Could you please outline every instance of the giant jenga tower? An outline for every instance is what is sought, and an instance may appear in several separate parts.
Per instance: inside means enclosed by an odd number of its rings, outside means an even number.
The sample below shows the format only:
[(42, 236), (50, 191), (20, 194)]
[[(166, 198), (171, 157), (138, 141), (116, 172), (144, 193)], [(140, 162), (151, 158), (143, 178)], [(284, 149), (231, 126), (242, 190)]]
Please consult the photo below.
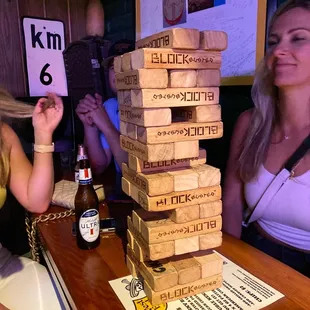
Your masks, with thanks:
[(123, 191), (134, 199), (142, 207), (132, 212), (132, 216), (128, 218), (128, 228), (127, 265), (133, 276), (140, 275), (143, 279), (145, 292), (153, 305), (164, 303), (217, 288), (222, 285), (222, 259), (211, 250), (222, 244), (222, 209), (220, 181), (221, 177), (219, 169), (206, 164), (206, 151), (199, 148), (199, 139), (211, 139), (223, 137), (223, 128), (219, 96), (221, 53), (227, 46), (227, 36), (223, 31), (199, 31), (195, 29), (174, 28), (154, 35), (137, 42), (135, 51), (116, 58), (114, 64), (120, 109), (121, 148), (129, 153), (129, 163), (122, 166), (123, 177), (122, 184)]

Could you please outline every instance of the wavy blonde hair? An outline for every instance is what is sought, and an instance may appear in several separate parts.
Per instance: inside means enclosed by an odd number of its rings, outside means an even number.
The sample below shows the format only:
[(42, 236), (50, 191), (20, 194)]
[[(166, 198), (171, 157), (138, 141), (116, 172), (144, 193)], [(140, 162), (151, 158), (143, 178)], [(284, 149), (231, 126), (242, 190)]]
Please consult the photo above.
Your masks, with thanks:
[(18, 101), (13, 98), (6, 90), (0, 88), (0, 148), (0, 187), (5, 187), (7, 183), (9, 174), (9, 150), (3, 138), (2, 125), (2, 117), (11, 118), (28, 118), (32, 117), (34, 107)]
[[(266, 64), (266, 55), (256, 69), (254, 81), (251, 92), (253, 102), (255, 106), (251, 117), (250, 126), (246, 137), (243, 143), (243, 148), (239, 158), (239, 170), (241, 178), (244, 182), (248, 182), (256, 176), (260, 166), (265, 161), (271, 138), (272, 129), (279, 119), (279, 112), (277, 107), (278, 99), (278, 88), (274, 85), (271, 73)], [(288, 11), (295, 8), (301, 8), (310, 10), (310, 0), (289, 0), (279, 7), (271, 19), (268, 32), (268, 36), (276, 19), (283, 14)]]

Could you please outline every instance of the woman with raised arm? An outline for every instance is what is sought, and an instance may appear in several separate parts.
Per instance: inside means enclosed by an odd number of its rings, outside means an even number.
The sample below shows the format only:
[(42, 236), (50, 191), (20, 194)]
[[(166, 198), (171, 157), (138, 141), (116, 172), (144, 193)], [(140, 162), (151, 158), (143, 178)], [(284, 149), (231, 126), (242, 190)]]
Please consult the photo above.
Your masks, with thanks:
[[(0, 117), (24, 118), (31, 117), (34, 129), (34, 161), (32, 166), (25, 154), (18, 138), (14, 131), (4, 122), (0, 121), (0, 209), (6, 200), (7, 187), (25, 209), (34, 213), (44, 213), (48, 208), (52, 197), (54, 182), (54, 175), (52, 154), (54, 147), (52, 140), (52, 136), (63, 115), (63, 107), (62, 100), (54, 94), (49, 94), (49, 99), (41, 98), (35, 107), (18, 102), (5, 91), (0, 89)], [(27, 258), (14, 256), (0, 244), (0, 307), (11, 309), (61, 309), (49, 275), (45, 267)]]
[[(290, 0), (278, 9), (271, 21), (268, 33), (268, 45), (265, 57), (257, 68), (252, 89), (252, 97), (255, 107), (241, 114), (236, 124), (232, 140), (224, 187), (223, 202), (223, 227), (226, 232), (238, 238), (242, 237), (248, 242), (261, 250), (309, 276), (310, 272), (310, 155), (309, 151), (297, 161), (290, 178), (286, 177), (283, 183), (279, 185), (279, 175), (285, 175), (284, 168), (287, 162), (310, 133), (310, 1), (300, 0)], [(242, 230), (243, 211), (248, 207), (250, 212), (254, 210), (256, 216), (248, 228)]]

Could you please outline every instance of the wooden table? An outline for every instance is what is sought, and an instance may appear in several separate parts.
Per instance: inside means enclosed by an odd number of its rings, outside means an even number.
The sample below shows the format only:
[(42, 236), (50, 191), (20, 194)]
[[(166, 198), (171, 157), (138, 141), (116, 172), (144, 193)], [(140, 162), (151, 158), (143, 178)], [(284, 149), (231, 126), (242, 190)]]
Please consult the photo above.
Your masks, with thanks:
[[(95, 250), (81, 250), (77, 248), (75, 237), (70, 233), (74, 217), (62, 219), (43, 223), (38, 225), (46, 256), (53, 271), (57, 277), (66, 298), (73, 309), (103, 309), (103, 305), (108, 305), (111, 310), (124, 309), (108, 282), (109, 281), (129, 274), (125, 261), (125, 251), (126, 239), (113, 233), (101, 235), (101, 245)], [(232, 261), (285, 295), (282, 299), (265, 309), (310, 309), (310, 280), (292, 269), (243, 242), (228, 235), (224, 234), (223, 245), (216, 250)], [(113, 211), (124, 216), (132, 210), (121, 204), (113, 206)], [(100, 207), (100, 217), (108, 217), (108, 207), (105, 205)], [(62, 212), (63, 208), (52, 206), (48, 212)]]

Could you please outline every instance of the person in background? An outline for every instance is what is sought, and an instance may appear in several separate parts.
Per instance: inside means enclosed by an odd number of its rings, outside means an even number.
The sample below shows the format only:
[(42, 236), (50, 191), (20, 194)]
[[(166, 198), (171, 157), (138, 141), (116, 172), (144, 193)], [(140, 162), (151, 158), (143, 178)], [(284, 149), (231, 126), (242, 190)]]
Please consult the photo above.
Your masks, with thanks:
[(96, 174), (102, 174), (110, 164), (113, 156), (117, 172), (121, 173), (121, 164), (128, 161), (128, 157), (127, 152), (123, 151), (120, 146), (120, 123), (118, 102), (116, 97), (117, 91), (115, 85), (114, 57), (132, 51), (134, 47), (131, 41), (125, 40), (117, 42), (109, 48), (109, 57), (104, 60), (104, 65), (108, 70), (109, 84), (113, 97), (102, 103), (102, 97), (98, 94), (93, 95), (87, 94), (79, 103), (76, 109), (76, 113), (82, 122), (84, 127), (84, 143), (86, 147), (91, 165), (92, 171)]
[(224, 186), (223, 201), (223, 230), (238, 238), (242, 235), (243, 239), (254, 246), (310, 277), (310, 151), (303, 157), (296, 168), (294, 176), (286, 181), (278, 192), (274, 193), (271, 200), (265, 209), (261, 217), (242, 232), (242, 223), (243, 211), (247, 205), (252, 211), (276, 175), (283, 169), (285, 163), (310, 133), (310, 1), (294, 1), (290, 0), (278, 9), (271, 21), (268, 36), (268, 47), (264, 58), (257, 68), (252, 89), (252, 98), (256, 107), (241, 114), (236, 124), (233, 135)]
[[(26, 118), (31, 116), (34, 129), (34, 158), (33, 167), (29, 162), (15, 133), (3, 120), (0, 125), (0, 209), (6, 200), (7, 187), (26, 210), (35, 213), (44, 213), (48, 208), (53, 194), (54, 174), (52, 154), (53, 150), (52, 135), (61, 120), (63, 113), (63, 107), (62, 100), (54, 94), (49, 94), (49, 101), (45, 97), (39, 100), (35, 107), (18, 102), (5, 91), (0, 89), (0, 117)], [(61, 308), (48, 273), (44, 266), (24, 257), (14, 256), (0, 244), (0, 309), (30, 309), (47, 309), (56, 310)], [(54, 105), (44, 109), (47, 102), (54, 102)]]

